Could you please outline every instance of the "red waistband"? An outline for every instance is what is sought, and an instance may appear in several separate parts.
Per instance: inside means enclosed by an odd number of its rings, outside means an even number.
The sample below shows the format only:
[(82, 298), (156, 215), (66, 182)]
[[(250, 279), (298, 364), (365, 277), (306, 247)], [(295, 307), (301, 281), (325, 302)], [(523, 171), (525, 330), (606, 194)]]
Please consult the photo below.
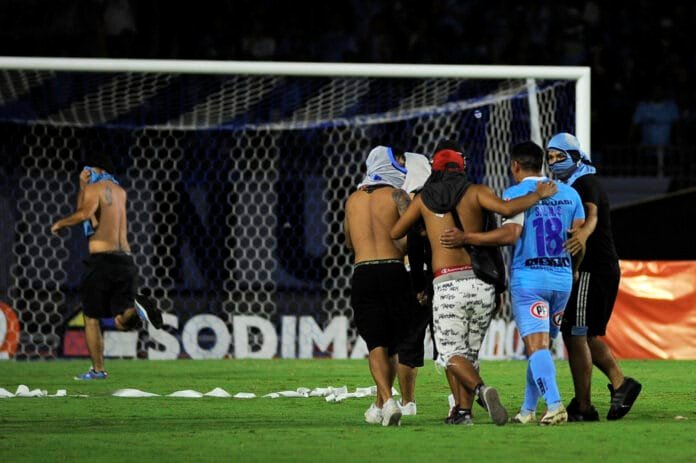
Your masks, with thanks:
[(446, 267), (441, 268), (434, 272), (434, 278), (451, 273), (461, 271), (467, 270), (471, 270), (473, 266), (469, 265), (460, 265), (462, 266)]

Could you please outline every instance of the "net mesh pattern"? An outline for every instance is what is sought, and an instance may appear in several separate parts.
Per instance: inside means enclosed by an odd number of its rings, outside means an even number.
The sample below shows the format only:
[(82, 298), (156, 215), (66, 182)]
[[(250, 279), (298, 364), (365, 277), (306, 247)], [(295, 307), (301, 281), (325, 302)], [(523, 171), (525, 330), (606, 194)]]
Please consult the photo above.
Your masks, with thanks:
[[(49, 234), (51, 222), (74, 211), (78, 175), (85, 152), (101, 150), (113, 158), (117, 177), (128, 193), (129, 240), (139, 272), (140, 290), (155, 297), (163, 311), (178, 318), (178, 329), (166, 328), (183, 343), (185, 321), (202, 314), (218, 316), (234, 336), (234, 317), (251, 314), (267, 320), (281, 332), (282, 317), (312, 317), (315, 323), (299, 323), (298, 339), (313, 335), (337, 317), (353, 318), (350, 303), (351, 255), (343, 240), (344, 201), (362, 178), (366, 154), (376, 145), (391, 145), (430, 155), (441, 138), (456, 139), (466, 148), (470, 178), (491, 185), (499, 193), (509, 185), (509, 147), (530, 137), (529, 96), (525, 82), (508, 80), (361, 78), (72, 73), (5, 71), (0, 72), (0, 134), (5, 141), (0, 154), (0, 207), (5, 218), (2, 263), (10, 271), (0, 274), (0, 288), (20, 318), (21, 334), (17, 358), (49, 358), (62, 355), (67, 324), (80, 310), (78, 289), (87, 246), (79, 226), (58, 237)], [(539, 81), (536, 88), (542, 138), (574, 127), (574, 82)], [(137, 355), (162, 348), (142, 329), (137, 340)], [(204, 347), (214, 342), (214, 334), (202, 329), (191, 342)], [(251, 352), (263, 343), (263, 332), (252, 327), (249, 332)], [(355, 344), (357, 334), (351, 322), (348, 329), (348, 346)], [(233, 342), (226, 353), (236, 355)]]

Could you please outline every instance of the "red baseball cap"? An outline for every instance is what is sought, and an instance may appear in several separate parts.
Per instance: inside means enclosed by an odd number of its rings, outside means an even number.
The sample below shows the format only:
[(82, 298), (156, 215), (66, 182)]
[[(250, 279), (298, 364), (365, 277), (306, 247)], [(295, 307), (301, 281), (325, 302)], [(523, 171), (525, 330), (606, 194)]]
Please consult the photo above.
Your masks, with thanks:
[(438, 151), (433, 157), (432, 166), (432, 171), (448, 171), (463, 172), (465, 168), (464, 158), (460, 152), (448, 149)]

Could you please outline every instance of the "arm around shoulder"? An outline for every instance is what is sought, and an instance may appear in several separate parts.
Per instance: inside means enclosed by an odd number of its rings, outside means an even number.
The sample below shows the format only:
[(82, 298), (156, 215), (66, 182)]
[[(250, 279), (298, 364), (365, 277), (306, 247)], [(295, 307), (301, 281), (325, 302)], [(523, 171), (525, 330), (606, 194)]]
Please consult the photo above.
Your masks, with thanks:
[(422, 202), (420, 196), (416, 196), (413, 201), (411, 201), (408, 207), (390, 231), (390, 237), (393, 239), (399, 239), (405, 236), (411, 227), (413, 227), (421, 216), (420, 206)]

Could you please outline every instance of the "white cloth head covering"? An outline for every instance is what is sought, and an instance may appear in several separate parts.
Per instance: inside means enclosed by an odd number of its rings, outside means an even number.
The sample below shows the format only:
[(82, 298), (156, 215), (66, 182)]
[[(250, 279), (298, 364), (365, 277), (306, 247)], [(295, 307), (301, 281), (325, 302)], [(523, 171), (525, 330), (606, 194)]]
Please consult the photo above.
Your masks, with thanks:
[(366, 175), (362, 181), (358, 186), (358, 188), (375, 185), (389, 185), (397, 188), (401, 188), (404, 182), (406, 175), (406, 168), (400, 165), (395, 159), (391, 147), (381, 146), (377, 146), (371, 150), (365, 162), (367, 169)]
[(427, 156), (417, 153), (405, 152), (405, 161), (407, 172), (402, 189), (409, 193), (421, 189), (428, 178), (431, 174), (431, 164), (427, 157)]

